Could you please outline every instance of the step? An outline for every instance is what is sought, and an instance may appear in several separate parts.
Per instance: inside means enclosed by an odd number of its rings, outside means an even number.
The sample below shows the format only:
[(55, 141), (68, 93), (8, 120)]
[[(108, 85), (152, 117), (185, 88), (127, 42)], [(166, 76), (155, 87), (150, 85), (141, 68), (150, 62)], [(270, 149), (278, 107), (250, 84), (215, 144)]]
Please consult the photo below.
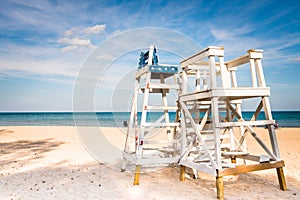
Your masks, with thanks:
[[(213, 131), (214, 130), (204, 130), (200, 131), (200, 134), (210, 134), (211, 133), (212, 135)], [(192, 128), (187, 128), (187, 133), (195, 133), (194, 129)]]
[(179, 85), (178, 84), (170, 83), (163, 83), (151, 82), (145, 85), (140, 87), (142, 89), (146, 89), (144, 88), (151, 89), (174, 89), (178, 90), (179, 89)]
[(147, 106), (143, 109), (148, 110), (176, 110), (179, 108), (176, 106), (157, 106), (159, 105), (155, 106), (154, 105), (152, 106), (148, 106), (150, 105)]
[(146, 122), (146, 123), (141, 124), (141, 127), (172, 127), (179, 126), (179, 123), (178, 122), (168, 123), (157, 123), (153, 122), (153, 123)]
[(144, 140), (143, 143), (146, 144), (173, 144), (180, 143), (180, 141), (178, 140)]
[(258, 121), (248, 121), (232, 122), (222, 122), (217, 124), (217, 127), (220, 128), (232, 127), (247, 126), (259, 126), (271, 124), (275, 124), (275, 120), (260, 120)]
[[(196, 157), (193, 161), (197, 163), (198, 161), (198, 163), (203, 162), (210, 162), (210, 159), (208, 155), (207, 156), (199, 155), (201, 156)], [(215, 158), (215, 155), (212, 155), (213, 158)]]
[(223, 152), (221, 153), (223, 157), (224, 156), (245, 156), (250, 154), (248, 152), (236, 151), (229, 151), (227, 152)]

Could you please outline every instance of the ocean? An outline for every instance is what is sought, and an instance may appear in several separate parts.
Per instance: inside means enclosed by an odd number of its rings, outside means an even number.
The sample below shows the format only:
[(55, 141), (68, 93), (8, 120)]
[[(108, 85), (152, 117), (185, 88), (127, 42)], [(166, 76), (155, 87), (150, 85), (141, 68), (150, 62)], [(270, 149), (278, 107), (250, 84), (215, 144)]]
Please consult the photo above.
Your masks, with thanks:
[[(114, 127), (123, 127), (123, 121), (129, 121), (129, 117), (130, 113), (126, 112), (104, 112), (88, 113), (56, 112), (27, 112), (5, 113), (1, 112), (0, 115), (0, 126), (91, 126)], [(273, 119), (277, 121), (280, 127), (300, 127), (300, 111), (273, 111)], [(149, 120), (153, 121), (157, 119), (162, 113), (152, 113), (148, 117)], [(254, 112), (243, 112), (243, 117), (247, 120), (251, 118)], [(175, 113), (170, 113), (170, 119), (172, 122), (175, 118)], [(260, 113), (259, 118), (263, 120), (264, 113)], [(141, 118), (141, 113), (138, 113), (138, 117)]]

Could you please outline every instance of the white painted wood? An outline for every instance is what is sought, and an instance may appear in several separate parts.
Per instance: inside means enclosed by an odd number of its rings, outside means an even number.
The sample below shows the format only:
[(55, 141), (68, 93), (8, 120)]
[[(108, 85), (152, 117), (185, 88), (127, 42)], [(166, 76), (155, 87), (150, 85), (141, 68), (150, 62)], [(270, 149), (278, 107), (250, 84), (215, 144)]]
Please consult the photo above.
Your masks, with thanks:
[[(245, 127), (251, 134), (259, 144), (272, 159), (277, 160), (276, 156), (274, 155), (264, 143), (256, 134), (254, 130), (251, 126), (247, 125)], [(231, 110), (239, 120), (244, 121), (245, 121), (240, 114), (235, 111), (234, 108), (229, 105), (229, 106)]]
[[(235, 87), (239, 87), (237, 85), (236, 70), (236, 68), (232, 68), (230, 69), (231, 83), (233, 88)], [(231, 70), (234, 69), (235, 69), (235, 70)]]
[(154, 45), (150, 45), (149, 51), (148, 64), (149, 65), (153, 65), (154, 64), (153, 61), (154, 50), (155, 46)]
[(221, 157), (220, 140), (220, 130), (217, 126), (220, 120), (219, 119), (218, 101), (218, 97), (213, 97), (212, 99), (212, 103), (211, 108), (212, 106), (213, 123), (214, 137), (215, 152), (216, 156), (215, 159), (216, 165), (216, 169), (220, 169), (222, 168), (221, 161)]
[(187, 75), (185, 70), (183, 70), (181, 74), (182, 81), (181, 88), (181, 92), (182, 94), (186, 94), (187, 92), (187, 86), (188, 88), (187, 81)]
[(179, 85), (177, 84), (168, 84), (164, 83), (160, 82), (162, 83), (151, 82), (149, 85), (149, 88), (154, 89), (174, 89), (178, 90), (179, 89)]
[[(257, 89), (253, 88), (244, 88), (238, 87), (240, 88), (223, 89), (219, 88), (215, 89), (210, 92), (212, 97), (215, 96), (224, 97), (241, 97), (242, 99), (249, 98), (265, 96), (270, 96), (270, 88), (261, 88)], [(236, 98), (238, 99), (240, 98)]]
[[(144, 144), (169, 144), (180, 143), (180, 141), (176, 140), (144, 140)], [(174, 152), (174, 149), (173, 150)]]
[(208, 90), (208, 79), (207, 81), (208, 77), (207, 71), (203, 71), (203, 90)]
[[(164, 89), (162, 92), (162, 102), (164, 107), (167, 107), (168, 106), (167, 95), (166, 91)], [(170, 123), (169, 114), (168, 110), (164, 110), (165, 121), (167, 125), (168, 124)], [(167, 130), (168, 139), (171, 140), (173, 139), (173, 133), (172, 135), (170, 126), (166, 126)], [(164, 75), (162, 74), (160, 74), (160, 80), (163, 85), (165, 83), (164, 79)]]
[(257, 59), (259, 60), (255, 60), (256, 70), (258, 78), (259, 87), (266, 87), (266, 84), (263, 71), (262, 66), (261, 60)]
[(263, 53), (262, 55), (263, 51), (264, 50), (258, 49), (251, 49), (247, 51), (249, 54), (249, 58), (258, 59), (259, 59), (259, 60), (263, 58)]
[(254, 59), (250, 59), (250, 66), (252, 81), (252, 87), (256, 87), (255, 88), (257, 87), (257, 81), (255, 67), (255, 63)]
[(136, 72), (136, 78), (140, 78), (142, 75), (146, 74), (149, 70), (149, 66), (146, 66), (140, 69)]
[[(143, 92), (149, 96), (153, 92), (157, 92), (162, 94), (162, 106), (152, 105), (145, 105), (143, 111), (146, 113), (152, 110), (160, 110), (164, 111), (164, 115), (155, 122), (148, 122), (143, 119), (138, 133), (138, 150), (132, 154), (128, 153), (126, 157), (131, 157), (132, 162), (143, 165), (152, 165), (153, 163), (166, 164), (179, 161), (179, 165), (182, 165), (217, 176), (217, 170), (222, 170), (225, 168), (232, 168), (237, 165), (230, 163), (224, 157), (228, 158), (233, 155), (259, 162), (259, 156), (255, 156), (246, 154), (246, 136), (251, 135), (272, 160), (280, 160), (278, 146), (272, 116), (269, 99), (270, 93), (270, 88), (266, 87), (261, 60), (263, 57), (262, 50), (249, 50), (247, 54), (227, 62), (224, 61), (224, 49), (221, 47), (209, 47), (183, 60), (180, 64), (183, 71), (179, 73), (181, 79), (173, 85), (164, 83), (165, 77), (157, 74), (151, 78), (161, 81), (157, 83), (150, 82), (137, 90)], [(173, 123), (169, 121), (169, 115), (168, 111), (175, 108), (167, 105), (167, 92), (172, 89), (181, 91), (178, 100), (181, 110), (181, 119), (180, 123)], [(152, 140), (144, 133), (153, 130), (157, 127), (171, 127), (174, 126), (174, 130), (179, 130), (180, 126), (181, 137), (176, 140), (169, 136), (169, 140)], [(252, 98), (262, 99), (260, 103), (257, 107), (250, 121), (246, 121), (242, 116), (241, 104), (244, 99), (250, 99)], [(238, 72), (243, 66), (250, 66), (250, 75), (252, 84), (247, 87), (239, 87), (237, 80)], [(269, 136), (271, 141), (272, 151), (259, 137), (254, 131), (253, 126), (263, 126), (268, 125)], [(181, 146), (176, 151), (180, 150), (180, 157), (172, 157), (171, 154), (163, 154), (167, 152), (171, 153), (176, 148), (172, 148), (173, 143), (178, 145), (180, 140)], [(137, 71), (136, 77), (141, 78), (150, 73), (149, 68), (146, 67)], [(266, 120), (258, 120), (257, 116), (263, 108), (265, 112)], [(137, 118), (130, 116), (130, 125)], [(194, 87), (188, 94), (188, 85)], [(196, 79), (196, 84), (188, 82)], [(143, 140), (143, 146), (139, 144)], [(238, 134), (233, 133), (238, 130)]]
[(234, 100), (241, 99), (242, 99), (266, 96), (266, 97), (270, 96), (270, 88), (248, 88), (236, 87), (238, 88), (224, 89), (220, 88), (216, 88), (212, 90), (185, 94), (180, 96), (181, 101), (191, 101), (199, 99), (204, 100), (208, 100), (214, 96), (225, 97), (229, 96), (230, 97), (235, 97)]
[(173, 106), (150, 106), (148, 105), (146, 109), (149, 110), (177, 110), (178, 108), (179, 107)]
[(249, 121), (233, 122), (228, 122), (218, 123), (217, 126), (219, 128), (232, 127), (249, 126), (262, 126), (270, 124), (275, 124), (275, 120), (260, 120), (258, 121)]
[(172, 127), (177, 126), (180, 124), (177, 122), (161, 123), (156, 123), (147, 122), (143, 123), (143, 126), (146, 127)]
[(193, 169), (197, 169), (196, 170), (204, 172), (213, 176), (214, 176), (218, 175), (216, 174), (216, 170), (210, 166), (210, 163), (197, 163), (184, 159), (180, 159), (179, 164), (179, 165), (183, 165), (189, 167)]
[(228, 69), (231, 69), (241, 65), (245, 64), (249, 62), (249, 54), (247, 54), (245, 55), (232, 60), (228, 61), (225, 63)]
[(209, 56), (209, 60), (210, 72), (210, 84), (211, 88), (217, 88), (217, 83), (216, 74), (215, 61), (215, 57), (213, 56)]
[[(237, 145), (239, 145), (239, 148), (234, 148), (236, 149), (240, 149), (240, 147), (242, 151), (247, 151), (247, 148), (246, 141), (244, 141), (241, 143), (237, 142)], [(236, 103), (236, 112), (241, 116), (242, 116), (241, 101), (240, 103)], [(239, 136), (242, 137), (243, 133), (244, 135), (245, 130), (244, 126), (240, 126), (239, 129)]]
[(193, 128), (198, 139), (203, 145), (202, 145), (205, 150), (206, 151), (208, 156), (210, 160), (212, 165), (215, 167), (216, 167), (216, 164), (214, 159), (209, 151), (209, 150), (201, 134), (200, 135), (200, 131), (197, 125), (196, 126), (192, 116), (191, 115), (188, 111), (187, 107), (185, 105), (181, 100), (180, 103), (181, 107), (187, 118), (190, 121)]
[(193, 55), (182, 61), (181, 61), (180, 65), (183, 69), (184, 68), (187, 66), (192, 64), (197, 61), (201, 61), (209, 56), (220, 56), (224, 55), (224, 51), (222, 47), (221, 47), (210, 46), (205, 49)]
[(230, 76), (229, 72), (226, 67), (224, 63), (224, 58), (223, 56), (219, 56), (220, 68), (221, 73), (222, 85), (223, 88), (230, 88)]
[(187, 148), (187, 130), (186, 123), (187, 125), (185, 113), (184, 112), (182, 108), (181, 109), (181, 116), (182, 114), (181, 121), (181, 147), (180, 154), (181, 158), (183, 156), (185, 151), (188, 151), (186, 150)]
[[(128, 127), (128, 132), (135, 137), (134, 145), (135, 147), (134, 151), (128, 151), (128, 146), (133, 145), (126, 141), (123, 155), (124, 159), (136, 165), (170, 164), (178, 161), (179, 155), (180, 143), (178, 139), (174, 139), (174, 132), (172, 132), (171, 127), (178, 127), (179, 123), (177, 122), (170, 122), (169, 115), (169, 110), (178, 110), (177, 106), (168, 106), (168, 92), (170, 91), (176, 94), (179, 89), (179, 85), (174, 76), (174, 83), (165, 83), (165, 79), (173, 76), (173, 73), (165, 72), (160, 73), (153, 70), (153, 59), (155, 46), (151, 44), (149, 51), (148, 64), (140, 69), (137, 70), (136, 74), (135, 95), (133, 99), (132, 107), (130, 117), (130, 127)], [(160, 93), (161, 95), (161, 105), (149, 105), (149, 99), (153, 92)], [(154, 122), (148, 122), (147, 115), (148, 114), (157, 110), (161, 110), (164, 113)], [(154, 139), (153, 137), (160, 133), (159, 130), (156, 134), (157, 129), (161, 129), (162, 128), (166, 129), (168, 136), (168, 140), (163, 139), (161, 140)], [(142, 102), (142, 115), (139, 126), (138, 122), (137, 112), (138, 108), (138, 97)], [(159, 64), (159, 66), (171, 66), (167, 65)], [(175, 104), (177, 99), (173, 99)], [(160, 138), (165, 138), (164, 136)]]
[[(223, 53), (219, 48), (210, 49), (209, 47), (180, 62), (185, 74), (185, 85), (187, 85), (190, 77), (196, 78), (197, 82), (193, 91), (188, 93), (186, 89), (181, 93), (179, 98), (182, 111), (182, 118), (181, 122), (182, 132), (182, 136), (188, 144), (184, 150), (182, 145), (181, 154), (181, 158), (179, 164), (216, 175), (216, 169), (222, 170), (225, 167), (234, 167), (236, 164), (227, 163), (223, 160), (222, 153), (225, 149), (230, 152), (237, 151), (246, 151), (246, 143), (245, 139), (248, 132), (253, 137), (271, 159), (279, 160), (279, 154), (277, 142), (273, 124), (276, 122), (272, 119), (271, 110), (269, 102), (270, 88), (266, 87), (261, 61), (262, 57), (262, 50), (249, 50), (246, 55), (237, 58), (227, 62), (224, 61)], [(242, 117), (241, 104), (244, 99), (249, 99), (252, 98), (259, 98), (263, 100), (258, 106), (255, 113), (250, 121), (245, 121)], [(237, 80), (237, 71), (247, 64), (251, 67), (249, 71), (252, 84), (247, 87), (239, 87)], [(253, 126), (262, 126), (268, 125), (273, 153), (269, 148), (258, 136), (254, 131)], [(212, 112), (212, 118), (207, 117), (207, 113), (198, 120), (199, 112), (205, 112), (208, 103), (211, 104)], [(263, 106), (266, 114), (266, 120), (258, 120), (257, 117)], [(216, 83), (220, 78), (222, 82), (221, 86)], [(226, 116), (219, 116), (221, 112), (225, 112)], [(234, 134), (234, 130), (238, 130), (239, 134)], [(220, 62), (215, 62), (217, 58)], [(209, 80), (209, 84), (204, 83)], [(234, 121), (235, 117), (239, 121)], [(200, 76), (200, 84), (198, 82)], [(259, 159), (254, 160), (259, 162)]]
[(196, 91), (200, 91), (200, 77), (201, 75), (199, 70), (196, 70), (196, 84), (195, 82), (196, 86)]
[[(268, 128), (271, 144), (273, 153), (276, 155), (278, 161), (279, 159), (280, 161), (280, 156), (279, 149), (277, 141), (277, 139), (274, 128), (274, 125), (269, 125)], [(262, 100), (262, 102), (264, 106), (264, 110), (266, 119), (272, 120), (272, 116), (270, 104), (269, 99), (268, 97), (264, 97)], [(275, 125), (275, 122), (274, 123)]]
[(144, 155), (143, 159), (140, 159), (136, 161), (136, 165), (150, 165), (155, 166), (155, 164), (163, 165), (164, 164), (177, 163), (177, 162), (179, 158), (179, 156), (176, 157), (156, 158), (150, 155), (150, 156), (145, 157)]

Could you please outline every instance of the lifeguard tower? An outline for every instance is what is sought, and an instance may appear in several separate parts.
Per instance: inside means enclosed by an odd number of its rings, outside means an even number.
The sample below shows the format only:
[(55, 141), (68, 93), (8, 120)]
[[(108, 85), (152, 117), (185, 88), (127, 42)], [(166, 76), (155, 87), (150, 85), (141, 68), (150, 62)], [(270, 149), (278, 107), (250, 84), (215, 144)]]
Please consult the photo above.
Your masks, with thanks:
[[(178, 82), (178, 66), (162, 64), (158, 62), (157, 48), (152, 44), (147, 52), (141, 52), (138, 69), (135, 78), (135, 86), (132, 101), (132, 105), (126, 140), (123, 155), (123, 161), (122, 170), (125, 170), (128, 162), (135, 165), (135, 170), (134, 185), (138, 185), (141, 168), (141, 166), (160, 166), (177, 163), (180, 155), (180, 133), (177, 128), (179, 125), (178, 121), (179, 113), (177, 102), (179, 86)], [(170, 119), (169, 112), (176, 112), (176, 119), (171, 122)], [(161, 98), (160, 104), (151, 104), (151, 100)], [(139, 116), (138, 110), (141, 110), (141, 116)], [(139, 101), (143, 104), (140, 106)], [(172, 106), (168, 105), (172, 102)], [(169, 96), (173, 97), (168, 99)]]
[[(211, 46), (180, 62), (182, 70), (180, 74), (182, 81), (179, 102), (181, 110), (181, 155), (179, 163), (180, 167), (180, 181), (185, 180), (185, 167), (204, 172), (216, 177), (217, 197), (224, 200), (223, 176), (234, 175), (255, 171), (276, 168), (280, 187), (282, 190), (286, 190), (286, 184), (283, 171), (284, 161), (280, 158), (278, 145), (274, 128), (275, 121), (273, 120), (269, 101), (270, 89), (266, 84), (262, 67), (263, 50), (249, 50), (246, 55), (237, 58), (226, 62), (224, 60), (224, 48)], [(246, 99), (255, 99), (259, 100), (257, 107), (251, 119), (247, 121), (243, 116), (241, 110), (241, 102)], [(236, 71), (243, 67), (247, 67), (251, 78), (249, 86), (239, 86), (237, 82)], [(247, 150), (245, 141), (247, 137), (253, 137), (259, 146), (265, 152), (261, 155), (255, 155)], [(254, 126), (267, 126), (268, 130), (271, 148), (255, 133)], [(190, 78), (196, 81), (196, 87), (188, 88)], [(262, 110), (264, 111), (265, 119), (259, 121), (258, 116)]]
[[(269, 99), (270, 95), (270, 88), (266, 86), (262, 65), (263, 51), (252, 49), (242, 56), (226, 62), (224, 60), (224, 51), (223, 47), (210, 46), (183, 60), (180, 64), (182, 71), (178, 72), (178, 66), (158, 64), (157, 48), (151, 44), (149, 51), (141, 53), (139, 65), (135, 79), (135, 87), (132, 102), (132, 106), (123, 156), (124, 160), (122, 168), (124, 170), (128, 161), (135, 166), (134, 186), (139, 184), (141, 166), (153, 166), (175, 164), (180, 164), (180, 180), (185, 181), (185, 168), (191, 168), (197, 176), (197, 171), (201, 171), (216, 177), (217, 197), (224, 200), (224, 189), (223, 176), (236, 175), (249, 172), (276, 168), (280, 188), (286, 191), (286, 184), (283, 170), (284, 162), (280, 157), (274, 126), (275, 122), (272, 117)], [(253, 116), (248, 119), (244, 117), (240, 107), (245, 99), (254, 99), (258, 102)], [(269, 138), (268, 143), (264, 142), (255, 131), (255, 126), (267, 127)], [(246, 145), (246, 141), (249, 137), (253, 139), (262, 153), (249, 152)], [(244, 67), (242, 77), (249, 77), (248, 85), (239, 84), (238, 71)], [(149, 98), (158, 94), (162, 100), (160, 105), (151, 105)], [(155, 111), (160, 111), (161, 115), (153, 121), (148, 116)], [(172, 123), (169, 115), (171, 111), (176, 112), (176, 119)], [(262, 110), (264, 114), (264, 120), (258, 117)], [(140, 120), (138, 114), (138, 106), (142, 111)], [(168, 106), (170, 100), (177, 106)], [(142, 106), (139, 106), (138, 100), (142, 100)], [(168, 97), (173, 93), (173, 97), (168, 101)], [(244, 76), (247, 71), (249, 76)]]

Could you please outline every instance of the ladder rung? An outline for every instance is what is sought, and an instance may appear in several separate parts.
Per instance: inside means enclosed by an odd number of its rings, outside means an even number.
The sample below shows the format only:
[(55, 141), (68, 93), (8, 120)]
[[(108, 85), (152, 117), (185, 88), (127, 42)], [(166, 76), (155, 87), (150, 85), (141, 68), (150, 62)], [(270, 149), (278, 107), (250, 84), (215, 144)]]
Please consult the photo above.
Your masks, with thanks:
[(179, 89), (179, 85), (177, 84), (172, 84), (160, 83), (152, 82), (146, 85), (140, 86), (140, 89), (144, 90), (145, 89), (166, 89), (164, 90), (174, 89), (178, 90)]
[[(215, 145), (213, 140), (208, 140), (206, 141), (205, 142), (206, 146), (207, 144), (208, 150), (214, 150)], [(232, 144), (226, 143), (221, 143), (220, 146), (220, 148), (223, 148), (230, 149), (231, 145)], [(200, 143), (199, 145), (201, 146), (197, 147), (194, 148), (198, 148), (198, 151), (205, 151), (202, 145), (203, 145), (203, 144), (199, 142)]]
[(144, 140), (143, 143), (146, 144), (168, 144), (179, 143), (179, 140)]
[(236, 151), (229, 151), (227, 152), (222, 152), (221, 154), (224, 156), (245, 156), (250, 154), (248, 152)]
[(158, 123), (152, 122), (154, 123), (145, 123), (140, 126), (149, 127), (167, 127), (178, 126), (179, 124), (178, 122), (170, 123)]
[(176, 110), (179, 108), (175, 106), (148, 106), (144, 109), (151, 110)]
[[(210, 160), (210, 159), (208, 155), (204, 156), (205, 155), (201, 155), (197, 157), (192, 161), (197, 162), (209, 162)], [(215, 154), (212, 154), (213, 159), (215, 156)]]
[(149, 88), (156, 89), (179, 89), (179, 85), (177, 84), (173, 84), (159, 83), (155, 83), (151, 82), (149, 85)]
[[(211, 130), (201, 130), (200, 133), (203, 134), (207, 134), (212, 133), (215, 131)], [(187, 128), (187, 132), (191, 133), (189, 132), (195, 132), (193, 128), (191, 127), (192, 128)]]
[[(198, 152), (200, 154), (206, 154), (207, 153), (204, 148), (205, 147), (202, 146), (198, 147), (194, 147), (194, 149), (192, 151)], [(213, 148), (209, 148), (208, 151), (211, 152), (215, 150), (214, 147)]]
[(158, 151), (171, 153), (172, 152), (179, 151), (173, 148), (169, 148), (163, 147), (164, 148), (159, 148)]
[(203, 131), (199, 131), (203, 134), (213, 133), (215, 131), (211, 130), (201, 130)]
[(260, 125), (275, 124), (275, 121), (273, 120), (261, 120), (257, 121), (249, 121), (233, 122), (228, 122), (218, 123), (217, 126), (219, 128), (230, 127), (247, 126), (256, 126)]

